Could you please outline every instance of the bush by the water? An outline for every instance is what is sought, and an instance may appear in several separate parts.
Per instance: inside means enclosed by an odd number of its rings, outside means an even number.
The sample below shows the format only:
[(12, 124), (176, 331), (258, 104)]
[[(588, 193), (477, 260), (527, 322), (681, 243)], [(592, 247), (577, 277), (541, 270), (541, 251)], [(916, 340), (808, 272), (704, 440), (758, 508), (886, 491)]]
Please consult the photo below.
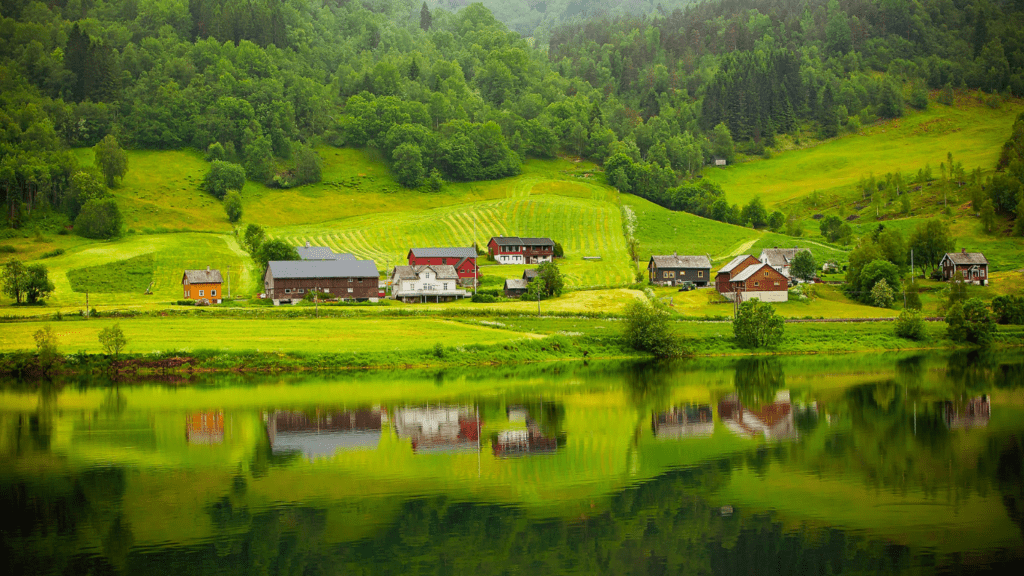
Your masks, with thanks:
[(775, 313), (774, 307), (756, 299), (742, 303), (733, 321), (733, 327), (734, 335), (738, 344), (743, 347), (750, 348), (771, 347), (780, 343), (784, 333), (784, 319)]
[(918, 341), (925, 339), (925, 330), (924, 321), (920, 312), (906, 307), (900, 314), (895, 323), (895, 335), (901, 338)]
[(995, 328), (995, 324), (989, 315), (988, 310), (983, 301), (977, 298), (971, 298), (962, 304), (958, 303), (952, 305), (946, 315), (947, 331), (947, 337), (957, 343), (966, 342), (983, 345), (987, 345), (991, 342)]
[(655, 302), (642, 299), (636, 299), (628, 304), (625, 311), (624, 337), (628, 345), (635, 350), (650, 353), (658, 357), (668, 357), (680, 355), (680, 344), (669, 326), (668, 313)]

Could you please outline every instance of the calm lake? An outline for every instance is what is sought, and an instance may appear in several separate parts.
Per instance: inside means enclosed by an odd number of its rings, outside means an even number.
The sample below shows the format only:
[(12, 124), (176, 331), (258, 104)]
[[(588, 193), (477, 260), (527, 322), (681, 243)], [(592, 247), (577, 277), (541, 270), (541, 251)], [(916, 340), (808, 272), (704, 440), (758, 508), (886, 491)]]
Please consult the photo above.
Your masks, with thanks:
[(1005, 353), (768, 358), (692, 361), (667, 364), (593, 363), (436, 371), (263, 376), (230, 375), (116, 385), (101, 381), (5, 382), (0, 391), (0, 574), (455, 574), (871, 574), (970, 573), (1019, 569), (1024, 551), (1024, 359), (1018, 351)]

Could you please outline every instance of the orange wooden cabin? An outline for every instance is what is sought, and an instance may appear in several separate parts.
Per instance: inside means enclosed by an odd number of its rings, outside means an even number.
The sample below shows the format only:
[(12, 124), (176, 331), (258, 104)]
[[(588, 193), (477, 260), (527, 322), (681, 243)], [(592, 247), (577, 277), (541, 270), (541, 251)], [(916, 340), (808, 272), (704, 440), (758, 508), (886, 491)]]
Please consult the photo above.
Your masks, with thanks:
[(185, 270), (182, 279), (183, 295), (184, 299), (195, 300), (206, 299), (212, 304), (222, 303), (222, 277), (219, 270), (212, 270), (208, 266), (206, 270)]

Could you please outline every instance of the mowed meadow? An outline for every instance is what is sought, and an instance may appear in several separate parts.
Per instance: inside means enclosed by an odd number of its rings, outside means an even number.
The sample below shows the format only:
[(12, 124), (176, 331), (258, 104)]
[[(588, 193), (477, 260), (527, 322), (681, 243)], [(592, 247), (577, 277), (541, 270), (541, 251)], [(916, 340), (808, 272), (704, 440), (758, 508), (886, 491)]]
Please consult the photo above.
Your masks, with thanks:
[(969, 171), (979, 166), (986, 171), (994, 168), (1001, 146), (1009, 137), (1014, 118), (1024, 109), (1024, 102), (1012, 98), (996, 110), (981, 103), (979, 93), (970, 92), (958, 95), (953, 107), (931, 102), (927, 110), (917, 112), (908, 107), (904, 117), (865, 126), (858, 134), (840, 137), (809, 147), (776, 153), (771, 159), (759, 159), (705, 171), (706, 176), (723, 187), (729, 202), (744, 205), (757, 196), (770, 208), (800, 198), (817, 191), (826, 192), (836, 188), (852, 186), (870, 173), (880, 176), (892, 172), (915, 173), (929, 163), (936, 174), (949, 153)]

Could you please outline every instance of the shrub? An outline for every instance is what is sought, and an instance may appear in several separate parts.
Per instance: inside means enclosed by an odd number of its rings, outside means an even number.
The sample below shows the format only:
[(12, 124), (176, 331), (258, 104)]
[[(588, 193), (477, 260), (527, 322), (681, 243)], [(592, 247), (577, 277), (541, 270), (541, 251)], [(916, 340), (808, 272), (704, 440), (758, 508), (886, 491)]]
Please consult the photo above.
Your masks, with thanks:
[(216, 160), (211, 163), (209, 171), (205, 174), (201, 186), (203, 190), (218, 198), (223, 198), (227, 194), (228, 190), (241, 190), (245, 184), (246, 174), (242, 166), (229, 162)]
[(121, 233), (123, 222), (123, 218), (115, 200), (111, 198), (97, 200), (95, 199), (85, 202), (74, 224), (74, 230), (77, 235), (87, 238), (96, 239), (108, 239), (118, 237)]
[(64, 254), (65, 250), (62, 248), (58, 248), (51, 251), (45, 253), (40, 256), (40, 259), (44, 259), (59, 256)]
[(896, 320), (895, 327), (895, 335), (901, 338), (918, 341), (925, 339), (925, 328), (923, 318), (919, 311), (911, 309), (904, 309)]
[(753, 299), (741, 304), (739, 311), (733, 321), (734, 335), (738, 344), (743, 347), (750, 348), (769, 347), (777, 345), (781, 340), (784, 333), (784, 319), (775, 313), (774, 307), (757, 299)]
[(224, 199), (223, 206), (230, 222), (234, 223), (239, 221), (242, 216), (243, 211), (241, 198), (238, 192), (232, 191), (227, 193)]
[(191, 299), (184, 299), (182, 300), (178, 300), (176, 301), (176, 305), (183, 306), (193, 306), (195, 305), (195, 301)]
[(667, 357), (679, 355), (679, 345), (668, 324), (668, 314), (653, 302), (648, 300), (636, 299), (628, 304), (625, 311), (625, 319), (623, 336), (629, 346), (635, 350), (650, 353), (657, 357)]
[(36, 331), (33, 336), (37, 347), (37, 356), (40, 366), (47, 372), (55, 364), (60, 357), (58, 349), (58, 337), (49, 324)]
[(894, 293), (885, 279), (880, 279), (873, 287), (871, 290), (871, 299), (874, 306), (885, 308), (889, 308), (892, 306), (894, 299)]
[(478, 292), (472, 296), (472, 302), (479, 303), (493, 303), (497, 301), (496, 297), (489, 294), (482, 293)]
[(968, 342), (983, 345), (990, 344), (995, 328), (995, 324), (989, 316), (988, 311), (984, 303), (979, 298), (971, 298), (962, 304), (958, 302), (951, 307), (946, 316), (947, 330), (947, 337), (955, 342)]
[(442, 343), (439, 342), (434, 345), (433, 350), (433, 354), (436, 358), (441, 359), (445, 358), (446, 353), (445, 349)]
[(909, 290), (905, 292), (905, 308), (916, 310), (920, 311), (922, 308), (922, 304), (919, 293), (915, 290)]
[(1012, 324), (1019, 325), (1024, 324), (1024, 296), (999, 296), (994, 298), (991, 304), (992, 312), (996, 317), (996, 321), (1000, 324)]
[(4, 246), (0, 246), (0, 253), (6, 253), (8, 254), (17, 252), (16, 248), (14, 246), (8, 245), (2, 245)]

